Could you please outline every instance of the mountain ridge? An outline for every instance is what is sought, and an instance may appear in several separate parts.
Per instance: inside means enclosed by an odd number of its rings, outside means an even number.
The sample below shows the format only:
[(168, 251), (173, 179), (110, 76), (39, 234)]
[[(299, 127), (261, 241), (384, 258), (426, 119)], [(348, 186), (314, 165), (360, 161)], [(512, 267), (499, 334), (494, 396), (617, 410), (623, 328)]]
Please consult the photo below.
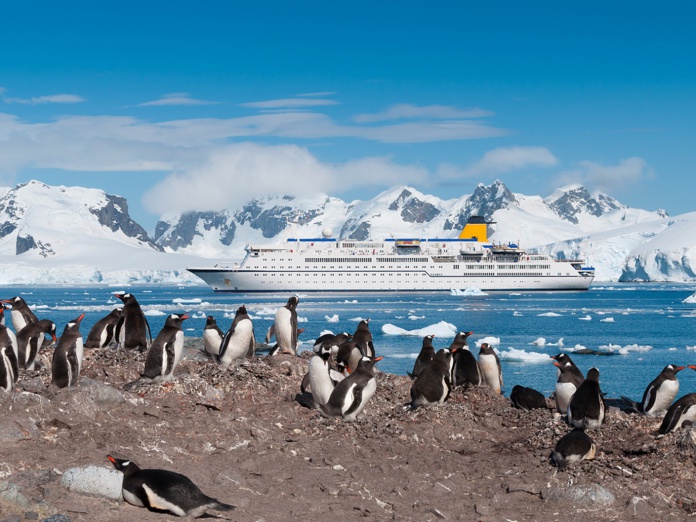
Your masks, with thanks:
[(321, 193), (304, 197), (270, 196), (256, 198), (237, 209), (189, 212), (158, 220), (153, 238), (129, 216), (127, 199), (96, 189), (47, 185), (34, 180), (11, 188), (0, 188), (0, 257), (8, 268), (0, 279), (3, 284), (34, 282), (48, 283), (69, 282), (108, 283), (157, 282), (193, 282), (198, 280), (184, 270), (189, 266), (211, 265), (213, 259), (240, 260), (245, 244), (284, 241), (290, 237), (318, 237), (329, 228), (340, 238), (362, 240), (395, 236), (448, 237), (458, 233), (472, 214), (496, 223), (489, 238), (496, 243), (515, 242), (528, 249), (545, 252), (561, 258), (586, 257), (597, 269), (597, 281), (696, 281), (696, 231), (696, 212), (670, 217), (664, 210), (652, 211), (630, 208), (604, 193), (591, 193), (580, 184), (559, 188), (547, 197), (514, 193), (499, 179), (490, 185), (479, 184), (471, 194), (444, 200), (406, 185), (393, 186), (369, 200), (346, 201)]

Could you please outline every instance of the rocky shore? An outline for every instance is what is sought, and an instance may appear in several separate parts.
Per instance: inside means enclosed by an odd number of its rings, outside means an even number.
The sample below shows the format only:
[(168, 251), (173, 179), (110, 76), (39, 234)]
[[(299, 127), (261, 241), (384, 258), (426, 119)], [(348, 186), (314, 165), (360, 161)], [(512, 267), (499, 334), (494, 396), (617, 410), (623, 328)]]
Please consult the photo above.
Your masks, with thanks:
[(570, 429), (551, 409), (526, 412), (512, 408), (509, 401), (484, 387), (455, 391), (446, 405), (412, 411), (405, 407), (411, 382), (409, 378), (379, 372), (377, 392), (361, 417), (352, 423), (326, 418), (294, 401), (310, 355), (258, 357), (250, 363), (225, 370), (200, 353), (201, 339), (186, 339), (187, 355), (178, 368), (174, 383), (142, 386), (125, 392), (122, 385), (137, 378), (145, 363), (143, 354), (103, 349), (86, 350), (80, 386), (53, 394), (47, 391), (51, 367), (22, 375), (16, 389), (0, 396), (0, 522), (35, 520), (55, 522), (160, 521), (177, 518), (131, 506), (120, 499), (120, 475), (106, 459), (108, 453), (130, 459), (144, 468), (164, 468), (188, 475), (206, 494), (236, 506), (235, 512), (210, 514), (238, 521), (400, 520), (538, 520), (681, 520), (696, 513), (696, 430), (685, 429), (658, 439), (654, 436), (660, 421), (611, 409), (605, 426), (589, 433), (598, 445), (598, 458), (560, 472), (547, 459), (556, 441)]

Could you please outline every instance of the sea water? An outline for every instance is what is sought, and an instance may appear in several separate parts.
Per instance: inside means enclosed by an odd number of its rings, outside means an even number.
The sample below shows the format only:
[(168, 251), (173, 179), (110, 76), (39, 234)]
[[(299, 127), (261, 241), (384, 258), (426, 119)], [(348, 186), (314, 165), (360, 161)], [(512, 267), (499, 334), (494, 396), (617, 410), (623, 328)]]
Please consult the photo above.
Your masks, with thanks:
[[(435, 348), (449, 347), (456, 331), (475, 331), (468, 341), (472, 352), (477, 354), (481, 342), (492, 343), (501, 358), (506, 396), (515, 384), (533, 387), (548, 396), (554, 390), (556, 371), (549, 356), (562, 352), (568, 353), (584, 373), (593, 366), (599, 369), (602, 390), (610, 397), (626, 395), (639, 401), (647, 384), (668, 364), (683, 365), (696, 364), (696, 305), (683, 302), (696, 291), (696, 284), (594, 284), (587, 292), (483, 292), (473, 291), (446, 293), (301, 293), (298, 308), (301, 350), (311, 350), (315, 338), (327, 331), (352, 333), (361, 319), (369, 319), (377, 354), (385, 357), (377, 366), (385, 372), (404, 374), (412, 368), (425, 334), (435, 333)], [(217, 294), (206, 286), (106, 286), (0, 287), (0, 295), (4, 300), (20, 294), (39, 317), (55, 321), (59, 336), (67, 322), (85, 313), (81, 329), (84, 339), (95, 322), (122, 303), (112, 294), (123, 291), (134, 293), (149, 320), (153, 337), (157, 335), (169, 313), (187, 313), (191, 318), (184, 323), (186, 336), (201, 337), (208, 315), (213, 315), (224, 332), (230, 327), (237, 307), (244, 304), (252, 318), (257, 340), (262, 342), (278, 308), (285, 304), (290, 294)], [(680, 395), (696, 391), (696, 371), (688, 369), (679, 374), (681, 384)], [(598, 354), (580, 354), (578, 350), (593, 351)]]

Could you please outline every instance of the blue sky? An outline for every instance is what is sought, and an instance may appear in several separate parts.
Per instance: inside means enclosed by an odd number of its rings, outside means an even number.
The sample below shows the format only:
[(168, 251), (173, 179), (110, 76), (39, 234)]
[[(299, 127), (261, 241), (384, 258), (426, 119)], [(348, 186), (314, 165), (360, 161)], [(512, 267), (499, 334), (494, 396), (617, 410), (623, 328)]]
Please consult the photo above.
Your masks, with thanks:
[(195, 2), (27, 2), (4, 5), (0, 45), (0, 183), (6, 187), (31, 179), (57, 184), (95, 187), (127, 197), (133, 217), (151, 231), (158, 217), (193, 209), (235, 208), (252, 197), (269, 193), (300, 194), (319, 191), (347, 199), (368, 199), (388, 187), (404, 183), (445, 199), (470, 193), (477, 184), (502, 179), (514, 193), (547, 195), (560, 186), (575, 182), (608, 193), (627, 205), (652, 210), (663, 208), (673, 215), (696, 210), (694, 169), (696, 105), (696, 33), (691, 26), (696, 9), (691, 2), (543, 2)]

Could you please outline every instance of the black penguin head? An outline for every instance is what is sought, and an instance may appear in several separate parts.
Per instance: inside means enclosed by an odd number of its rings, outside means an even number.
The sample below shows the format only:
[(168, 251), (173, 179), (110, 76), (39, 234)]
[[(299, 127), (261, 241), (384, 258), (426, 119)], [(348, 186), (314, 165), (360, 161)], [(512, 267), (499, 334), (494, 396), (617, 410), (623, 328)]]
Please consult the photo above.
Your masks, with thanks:
[(677, 366), (670, 364), (663, 369), (662, 373), (664, 374), (668, 377), (672, 377), (672, 376), (676, 377), (676, 373), (686, 368), (686, 366)]
[(69, 332), (76, 332), (79, 336), (79, 329), (81, 322), (86, 314), (83, 313), (77, 318), (67, 323), (64, 330), (63, 335), (64, 335)]
[(599, 371), (597, 368), (593, 367), (587, 372), (586, 380), (590, 381), (599, 382)]
[(166, 326), (179, 328), (180, 330), (182, 327), (182, 322), (190, 317), (185, 313), (181, 314), (170, 314), (167, 318), (165, 324)]
[(377, 362), (383, 359), (382, 355), (373, 359), (367, 356), (363, 356), (358, 363), (356, 370), (367, 369), (365, 370), (371, 371)]
[(137, 303), (137, 301), (133, 295), (134, 294), (126, 293), (117, 293), (113, 295), (118, 298), (125, 304), (133, 303)]
[(432, 334), (430, 335), (426, 335), (423, 340), (423, 347), (432, 346), (433, 340), (435, 336), (436, 335)]
[(132, 474), (136, 472), (140, 469), (136, 464), (129, 460), (116, 458), (111, 455), (107, 455), (107, 459), (112, 463), (117, 470), (122, 472), (126, 475)]
[(214, 317), (215, 316), (208, 315), (206, 319), (206, 326), (214, 326), (216, 325), (216, 321)]
[(297, 306), (299, 302), (299, 297), (295, 295), (288, 299), (288, 301), (285, 306), (287, 308), (291, 310), (294, 310)]
[(480, 354), (489, 354), (494, 353), (494, 351), (491, 346), (487, 343), (482, 343), (480, 347)]
[(235, 316), (246, 315), (248, 315), (245, 305), (241, 305), (237, 310)]
[(115, 307), (110, 313), (110, 315), (119, 316), (121, 315), (123, 308), (121, 307)]
[(4, 303), (6, 303), (10, 305), (14, 308), (22, 305), (26, 305), (25, 301), (20, 296), (16, 296), (6, 300), (1, 301)]
[(322, 359), (326, 362), (331, 355), (332, 353), (332, 344), (327, 342), (322, 344), (319, 349), (318, 354)]

